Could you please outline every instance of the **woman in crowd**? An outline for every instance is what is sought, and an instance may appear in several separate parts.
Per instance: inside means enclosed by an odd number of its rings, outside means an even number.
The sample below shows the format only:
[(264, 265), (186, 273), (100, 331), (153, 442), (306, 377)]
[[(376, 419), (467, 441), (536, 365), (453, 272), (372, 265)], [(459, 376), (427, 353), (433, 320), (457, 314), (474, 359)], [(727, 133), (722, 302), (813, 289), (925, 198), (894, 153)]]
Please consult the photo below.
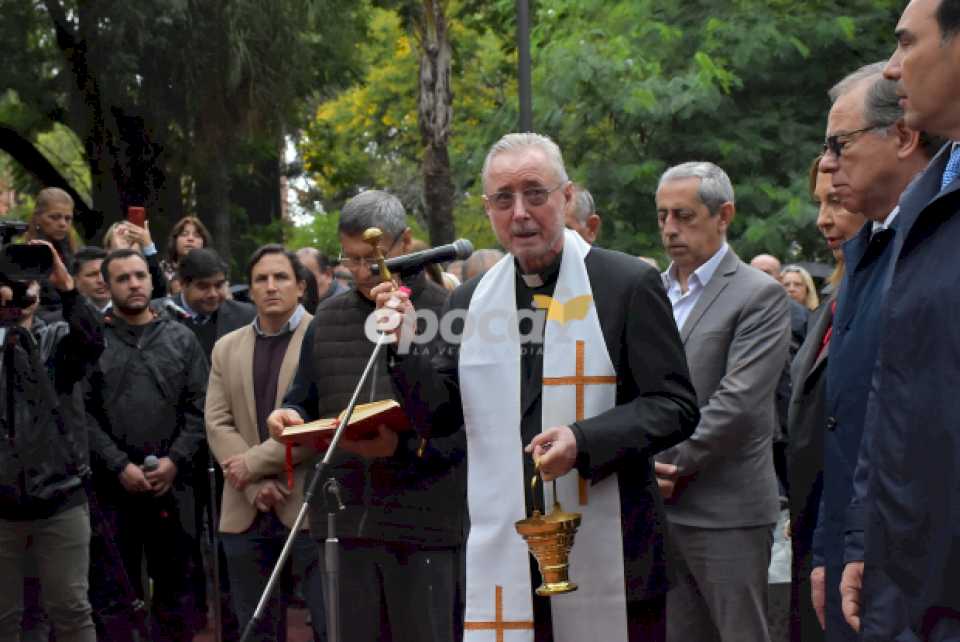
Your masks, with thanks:
[[(792, 394), (788, 414), (788, 464), (790, 495), (790, 530), (792, 550), (791, 623), (791, 641), (815, 642), (824, 640), (824, 632), (815, 612), (813, 600), (818, 599), (822, 607), (823, 595), (811, 597), (811, 551), (822, 487), (822, 476), (826, 423), (825, 400), (825, 376), (837, 288), (843, 277), (843, 257), (841, 245), (856, 234), (864, 223), (863, 217), (843, 209), (832, 183), (831, 175), (819, 171), (819, 157), (811, 165), (809, 176), (811, 193), (819, 208), (816, 224), (838, 264), (829, 280), (834, 290), (809, 320), (806, 338), (797, 353), (791, 368)], [(816, 295), (812, 282), (806, 286), (809, 292)]]
[(172, 228), (168, 239), (167, 254), (166, 259), (160, 262), (162, 269), (167, 281), (169, 293), (174, 295), (180, 292), (180, 286), (176, 271), (180, 260), (191, 250), (209, 247), (212, 241), (210, 233), (204, 224), (196, 216), (184, 216)]
[[(43, 240), (51, 243), (65, 266), (72, 266), (73, 256), (77, 248), (77, 235), (73, 227), (74, 209), (74, 201), (68, 193), (58, 188), (50, 187), (42, 190), (36, 195), (34, 211), (28, 222), (28, 228), (24, 236), (24, 241)], [(47, 283), (41, 285), (40, 307), (36, 315), (46, 321), (58, 320), (60, 314), (61, 305), (58, 291)]]
[(816, 310), (819, 306), (820, 302), (812, 277), (808, 271), (802, 267), (797, 265), (787, 265), (781, 272), (781, 281), (789, 296), (796, 301), (805, 307), (810, 311)]
[(149, 221), (144, 221), (144, 228), (126, 221), (119, 221), (112, 224), (108, 229), (103, 238), (103, 246), (108, 252), (119, 249), (133, 249), (141, 253), (146, 260), (153, 284), (153, 298), (161, 298), (167, 296), (167, 279), (161, 266), (158, 252), (149, 230)]

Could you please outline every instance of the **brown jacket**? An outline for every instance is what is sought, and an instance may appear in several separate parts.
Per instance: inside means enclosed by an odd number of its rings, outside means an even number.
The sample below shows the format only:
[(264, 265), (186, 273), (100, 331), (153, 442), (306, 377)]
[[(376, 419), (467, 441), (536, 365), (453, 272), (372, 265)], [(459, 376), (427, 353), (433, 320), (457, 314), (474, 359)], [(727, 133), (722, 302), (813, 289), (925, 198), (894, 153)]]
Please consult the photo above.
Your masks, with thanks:
[[(251, 526), (257, 513), (254, 501), (265, 479), (276, 478), (285, 483), (285, 446), (271, 439), (261, 442), (257, 428), (252, 367), (256, 332), (249, 324), (222, 337), (214, 347), (205, 408), (206, 431), (210, 450), (217, 461), (221, 462), (232, 456), (243, 453), (248, 468), (254, 480), (242, 491), (236, 490), (228, 483), (224, 486), (219, 530), (225, 533), (242, 533)], [(295, 447), (293, 455), (295, 465), (294, 490), (282, 506), (275, 509), (279, 518), (287, 527), (291, 527), (302, 503), (305, 478), (310, 467), (311, 451)], [(296, 371), (304, 335), (313, 318), (307, 313), (297, 327), (290, 342), (279, 373), (277, 401), (278, 408)]]

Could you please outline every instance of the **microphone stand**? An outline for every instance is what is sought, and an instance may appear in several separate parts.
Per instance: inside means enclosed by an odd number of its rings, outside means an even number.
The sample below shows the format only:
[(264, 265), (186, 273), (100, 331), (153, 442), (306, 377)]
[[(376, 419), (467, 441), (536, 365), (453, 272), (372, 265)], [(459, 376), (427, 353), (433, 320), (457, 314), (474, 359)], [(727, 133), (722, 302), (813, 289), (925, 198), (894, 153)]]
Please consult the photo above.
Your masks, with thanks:
[[(307, 514), (319, 481), (324, 475), (337, 448), (352, 415), (360, 394), (389, 336), (381, 332), (340, 422), (322, 459), (314, 467), (314, 473), (304, 493), (303, 502), (251, 619), (246, 625), (240, 638), (240, 642), (246, 642), (260, 620), (292, 550), (293, 542)], [(329, 594), (325, 600), (328, 607), (326, 614), (328, 642), (341, 642), (339, 626), (339, 545), (335, 529), (335, 512), (332, 508), (328, 515), (328, 536), (324, 546), (325, 553), (334, 553), (333, 559), (325, 559), (325, 571), (327, 575)], [(382, 281), (393, 279), (378, 246), (382, 233), (378, 228), (368, 228), (363, 235), (364, 240), (373, 246), (379, 264)], [(336, 498), (337, 503), (333, 508), (343, 509), (339, 496), (339, 487), (335, 479), (331, 478), (324, 484), (324, 489)]]
[[(388, 335), (381, 333), (340, 423), (321, 461), (314, 466), (314, 474), (304, 493), (303, 502), (251, 619), (244, 629), (240, 642), (247, 642), (257, 623), (261, 620), (268, 601), (273, 592), (292, 549), (293, 542), (306, 516), (319, 481), (323, 477), (351, 417), (361, 391), (376, 361)], [(326, 561), (330, 593), (326, 601), (328, 605), (338, 604), (339, 589), (338, 584), (337, 559), (331, 568), (331, 561)], [(338, 613), (333, 609), (327, 609), (327, 642), (340, 642)], [(338, 542), (325, 541), (325, 551), (337, 551)], [(328, 531), (332, 521), (336, 517), (328, 516)]]

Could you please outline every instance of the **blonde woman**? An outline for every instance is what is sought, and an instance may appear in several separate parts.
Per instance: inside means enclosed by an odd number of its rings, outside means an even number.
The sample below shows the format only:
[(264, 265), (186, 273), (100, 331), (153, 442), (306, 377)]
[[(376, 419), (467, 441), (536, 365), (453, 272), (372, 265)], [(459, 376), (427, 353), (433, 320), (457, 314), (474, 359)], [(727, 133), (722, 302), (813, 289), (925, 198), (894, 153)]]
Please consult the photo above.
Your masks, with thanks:
[(819, 307), (819, 298), (811, 274), (805, 269), (797, 265), (787, 265), (781, 272), (781, 281), (789, 296), (809, 310), (812, 311)]
[[(28, 222), (28, 228), (23, 237), (24, 241), (40, 240), (50, 242), (65, 267), (70, 268), (73, 262), (73, 255), (77, 248), (76, 232), (73, 227), (74, 211), (74, 202), (71, 196), (61, 188), (49, 187), (42, 190), (36, 195), (34, 210)], [(59, 292), (46, 281), (41, 284), (40, 305), (37, 316), (48, 322), (60, 320), (61, 303)]]

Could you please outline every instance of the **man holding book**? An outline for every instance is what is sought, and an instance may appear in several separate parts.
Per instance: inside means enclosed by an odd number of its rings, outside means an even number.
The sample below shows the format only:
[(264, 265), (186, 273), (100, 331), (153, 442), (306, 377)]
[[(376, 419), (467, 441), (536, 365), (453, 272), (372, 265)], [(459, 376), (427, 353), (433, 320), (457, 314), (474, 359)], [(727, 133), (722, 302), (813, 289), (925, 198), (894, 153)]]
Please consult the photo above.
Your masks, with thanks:
[[(340, 482), (345, 510), (338, 514), (337, 525), (341, 549), (340, 604), (341, 639), (353, 642), (374, 642), (387, 638), (395, 642), (448, 642), (457, 639), (460, 619), (460, 555), (464, 529), (464, 442), (462, 437), (434, 439), (420, 455), (416, 432), (397, 433), (383, 425), (376, 440), (343, 440), (329, 472)], [(375, 248), (362, 239), (365, 230), (374, 226), (383, 232), (380, 249), (387, 258), (410, 253), (411, 238), (403, 206), (395, 196), (374, 189), (356, 196), (343, 206), (338, 228), (342, 250), (339, 263), (351, 270), (357, 289), (322, 302), (305, 336), (297, 374), (280, 410), (275, 411), (267, 422), (276, 438), (284, 427), (337, 416), (345, 409), (374, 348), (364, 328), (375, 307), (370, 291), (379, 281), (371, 270)], [(384, 401), (395, 397), (383, 352), (361, 393), (359, 403)], [(405, 283), (418, 307), (439, 312), (446, 299), (446, 291), (419, 274)], [(327, 509), (321, 498), (310, 509), (310, 529), (317, 540), (325, 538)]]
[[(469, 281), (452, 293), (446, 314), (458, 316), (461, 341), (446, 340), (429, 355), (405, 351), (410, 317), (418, 303), (386, 283), (373, 290), (379, 304), (398, 313), (388, 326), (400, 327), (398, 347), (392, 349), (393, 373), (405, 410), (421, 435), (432, 439), (466, 427), (470, 532), (466, 547), (465, 640), (492, 640), (492, 632), (510, 631), (510, 639), (567, 642), (633, 642), (665, 639), (664, 612), (669, 570), (664, 541), (665, 518), (650, 458), (691, 435), (700, 416), (679, 336), (658, 272), (631, 256), (589, 246), (576, 233), (564, 230), (564, 209), (574, 195), (558, 146), (545, 136), (527, 133), (506, 135), (489, 151), (482, 174), (486, 212), (501, 244), (511, 253), (480, 277)], [(536, 459), (544, 481), (557, 479), (558, 497), (565, 509), (583, 514), (571, 556), (571, 578), (579, 590), (550, 598), (532, 595), (541, 578), (513, 524), (543, 502), (528, 490)]]

